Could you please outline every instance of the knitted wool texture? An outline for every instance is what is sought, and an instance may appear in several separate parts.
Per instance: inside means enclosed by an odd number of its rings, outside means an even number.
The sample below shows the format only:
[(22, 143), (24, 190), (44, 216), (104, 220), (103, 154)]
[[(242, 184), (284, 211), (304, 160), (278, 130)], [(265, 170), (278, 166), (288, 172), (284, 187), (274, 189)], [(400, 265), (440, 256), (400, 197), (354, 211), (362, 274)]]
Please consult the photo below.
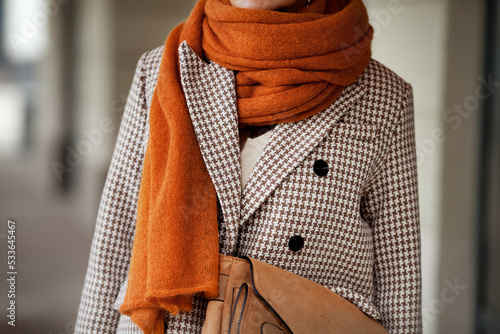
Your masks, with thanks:
[(203, 160), (190, 118), (182, 90), (179, 70), (178, 47), (183, 40), (200, 56), (235, 71), (239, 126), (274, 124), (301, 120), (325, 109), (337, 98), (345, 87), (355, 81), (370, 61), (373, 30), (369, 24), (366, 9), (361, 0), (317, 0), (297, 13), (237, 8), (230, 5), (229, 0), (200, 0), (186, 21), (174, 28), (167, 38), (149, 114), (149, 138), (145, 155), (138, 204), (137, 220), (126, 295), (119, 312), (129, 316), (145, 333), (164, 334), (165, 312), (192, 311), (192, 298), (195, 293), (210, 297), (218, 295), (218, 259), (219, 249), (216, 192)]

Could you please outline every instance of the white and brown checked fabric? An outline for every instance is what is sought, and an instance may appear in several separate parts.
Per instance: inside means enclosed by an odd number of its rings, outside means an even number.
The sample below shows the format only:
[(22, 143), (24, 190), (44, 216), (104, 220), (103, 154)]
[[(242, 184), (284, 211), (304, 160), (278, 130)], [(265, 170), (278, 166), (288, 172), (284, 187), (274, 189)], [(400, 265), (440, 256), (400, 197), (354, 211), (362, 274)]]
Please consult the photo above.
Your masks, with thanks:
[[(420, 242), (412, 93), (411, 86), (383, 65), (373, 59), (361, 76), (327, 110), (302, 121), (277, 125), (242, 193), (240, 186), (239, 145), (235, 112), (234, 79), (232, 72), (213, 63), (204, 63), (185, 43), (180, 46), (181, 76), (188, 106), (206, 165), (217, 189), (223, 216), (220, 223), (221, 237), (221, 253), (250, 256), (298, 274), (326, 286), (349, 300), (367, 314), (380, 320), (389, 333), (421, 333), (421, 301)], [(162, 48), (158, 48), (143, 56), (140, 61), (125, 113), (101, 203), (86, 281), (82, 297), (75, 333), (141, 333), (137, 327), (117, 310), (123, 299), (135, 223), (136, 202), (139, 186), (141, 164), (147, 139), (147, 113), (158, 71)], [(194, 312), (166, 317), (166, 333), (200, 333), (207, 303), (197, 297)], [(313, 166), (320, 159), (328, 164), (328, 172), (324, 177), (314, 173)], [(289, 242), (293, 236), (299, 236), (304, 245), (299, 251), (292, 251)]]

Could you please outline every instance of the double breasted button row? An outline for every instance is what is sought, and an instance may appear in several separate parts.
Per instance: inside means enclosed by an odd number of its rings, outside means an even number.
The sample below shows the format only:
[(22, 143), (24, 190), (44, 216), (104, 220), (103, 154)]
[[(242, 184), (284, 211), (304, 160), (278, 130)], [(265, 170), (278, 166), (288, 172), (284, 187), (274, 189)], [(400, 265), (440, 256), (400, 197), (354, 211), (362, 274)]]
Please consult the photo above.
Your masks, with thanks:
[(328, 163), (321, 159), (317, 160), (316, 160), (313, 165), (313, 171), (319, 176), (324, 176), (328, 174), (329, 168)]
[[(315, 161), (313, 165), (313, 172), (319, 176), (326, 176), (329, 170), (329, 167), (327, 162), (321, 159)], [(296, 252), (300, 251), (303, 248), (304, 244), (304, 239), (299, 235), (294, 235), (289, 239), (288, 246), (291, 251)]]
[(299, 235), (295, 235), (291, 237), (288, 244), (290, 250), (294, 252), (296, 252), (302, 249), (304, 245), (304, 239)]

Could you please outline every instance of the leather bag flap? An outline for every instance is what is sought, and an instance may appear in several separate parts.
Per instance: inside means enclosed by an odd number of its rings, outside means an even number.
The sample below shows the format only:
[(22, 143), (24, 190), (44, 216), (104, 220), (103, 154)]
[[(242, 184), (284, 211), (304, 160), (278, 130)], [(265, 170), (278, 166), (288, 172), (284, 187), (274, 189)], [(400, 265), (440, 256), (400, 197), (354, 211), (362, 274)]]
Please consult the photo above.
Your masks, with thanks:
[(253, 284), (255, 294), (265, 300), (268, 305), (272, 308), (287, 325), (292, 333), (309, 333), (364, 334), (368, 333), (379, 334), (387, 334), (386, 330), (374, 319), (367, 316), (354, 305), (336, 293), (317, 283), (282, 269), (254, 259), (246, 258), (251, 263)]

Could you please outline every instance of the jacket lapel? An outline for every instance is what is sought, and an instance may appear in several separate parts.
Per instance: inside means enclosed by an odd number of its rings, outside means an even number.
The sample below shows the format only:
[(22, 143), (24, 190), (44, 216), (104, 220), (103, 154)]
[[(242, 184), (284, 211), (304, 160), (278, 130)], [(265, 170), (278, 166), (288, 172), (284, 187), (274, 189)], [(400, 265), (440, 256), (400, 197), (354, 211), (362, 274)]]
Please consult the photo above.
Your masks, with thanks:
[(187, 105), (203, 158), (210, 176), (215, 186), (223, 214), (227, 233), (224, 251), (225, 255), (234, 253), (237, 241), (237, 229), (240, 215), (241, 199), (241, 170), (238, 122), (234, 76), (233, 71), (226, 69), (215, 63), (206, 63), (183, 41), (179, 48), (179, 56), (181, 80)]
[(242, 205), (240, 221), (240, 225), (244, 224), (253, 214), (265, 200), (287, 176), (321, 141), (332, 129), (341, 116), (362, 96), (365, 90), (363, 85), (358, 81), (346, 87), (339, 97), (324, 111), (300, 121), (287, 123), (281, 123), (276, 126), (258, 160), (242, 193)]

